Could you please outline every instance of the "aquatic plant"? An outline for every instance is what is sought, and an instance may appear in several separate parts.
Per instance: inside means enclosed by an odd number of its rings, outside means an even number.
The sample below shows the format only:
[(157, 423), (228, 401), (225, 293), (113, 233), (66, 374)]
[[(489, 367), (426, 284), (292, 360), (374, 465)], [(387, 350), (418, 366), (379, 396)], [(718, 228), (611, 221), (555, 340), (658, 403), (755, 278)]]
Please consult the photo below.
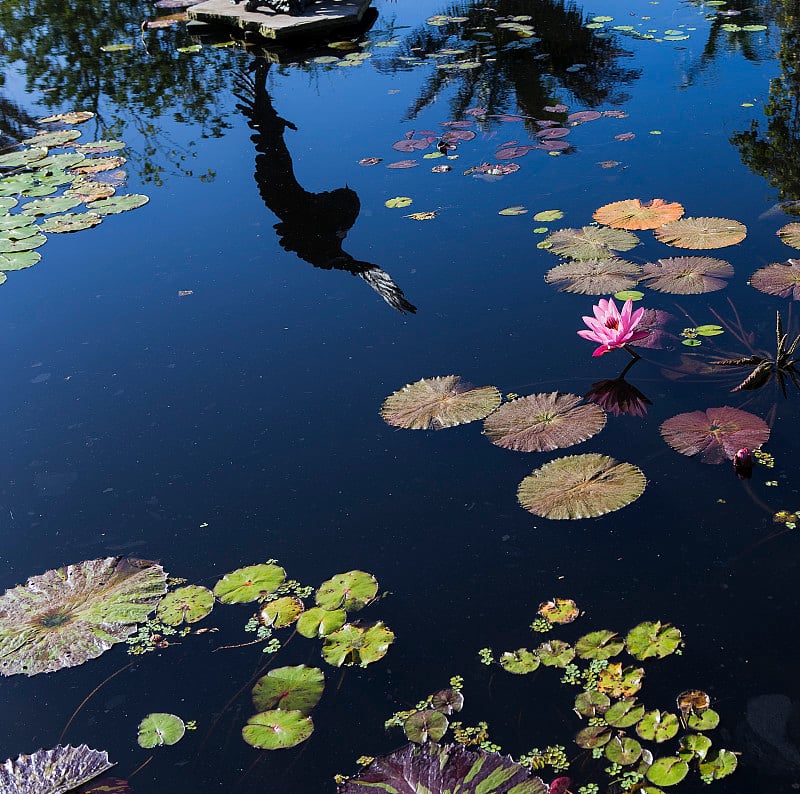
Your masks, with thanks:
[(607, 300), (602, 299), (593, 307), (594, 317), (585, 316), (581, 318), (590, 330), (578, 330), (578, 335), (587, 340), (598, 342), (600, 346), (592, 353), (594, 357), (601, 356), (610, 351), (624, 347), (629, 343), (645, 338), (649, 332), (642, 330), (636, 330), (644, 314), (644, 309), (640, 308), (633, 312), (631, 299), (625, 302), (620, 313), (612, 298)]
[(90, 749), (87, 745), (83, 744), (76, 747), (59, 745), (52, 749), (38, 751), (30, 755), (21, 755), (14, 759), (8, 759), (0, 767), (0, 790), (5, 794), (64, 794), (95, 778), (115, 765), (109, 761), (107, 752)]
[(705, 256), (688, 256), (660, 259), (653, 263), (646, 263), (643, 267), (642, 281), (645, 286), (660, 292), (675, 294), (699, 294), (719, 290), (728, 285), (726, 279), (732, 277), (734, 273), (733, 267), (726, 261)]
[(656, 239), (668, 245), (684, 248), (699, 249), (709, 249), (725, 247), (739, 243), (746, 237), (747, 230), (745, 225), (735, 220), (715, 217), (693, 217), (679, 219), (663, 225), (653, 231)]
[(594, 295), (611, 294), (630, 289), (637, 285), (641, 277), (642, 270), (640, 266), (618, 258), (590, 259), (564, 262), (548, 270), (545, 275), (545, 281), (549, 284), (558, 284), (562, 292)]
[(170, 746), (175, 744), (183, 738), (186, 730), (186, 725), (182, 719), (176, 715), (167, 713), (149, 713), (141, 722), (138, 727), (137, 743), (144, 748), (152, 748), (160, 746)]
[(627, 199), (602, 206), (593, 213), (594, 221), (615, 228), (630, 230), (637, 230), (654, 229), (680, 218), (684, 212), (683, 206), (676, 202), (666, 202), (662, 199), (658, 198), (643, 203), (640, 199)]

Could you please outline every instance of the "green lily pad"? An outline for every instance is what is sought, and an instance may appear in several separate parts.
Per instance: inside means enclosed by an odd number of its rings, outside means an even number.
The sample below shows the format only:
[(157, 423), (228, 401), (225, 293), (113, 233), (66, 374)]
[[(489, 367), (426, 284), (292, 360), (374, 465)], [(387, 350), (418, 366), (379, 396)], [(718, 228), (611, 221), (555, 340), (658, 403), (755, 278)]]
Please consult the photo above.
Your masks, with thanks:
[(35, 147), (63, 147), (65, 144), (77, 139), (81, 135), (81, 131), (77, 130), (57, 130), (46, 132), (40, 132), (33, 136), (22, 141), (24, 144)]
[(7, 280), (7, 276), (5, 272), (0, 272), (0, 285), (4, 284)]
[(394, 633), (381, 622), (377, 623), (366, 629), (356, 624), (346, 624), (340, 629), (328, 635), (322, 648), (322, 657), (330, 664), (336, 667), (358, 665), (363, 667), (383, 657), (394, 640)]
[(551, 222), (562, 219), (564, 215), (563, 211), (556, 209), (552, 210), (547, 210), (536, 213), (533, 217), (534, 220), (540, 222)]
[(298, 618), (296, 628), (300, 635), (309, 638), (324, 637), (342, 627), (346, 621), (346, 612), (342, 610), (326, 610), (320, 607), (314, 607), (307, 610)]
[(611, 706), (606, 712), (604, 716), (607, 723), (613, 727), (622, 728), (626, 728), (635, 725), (641, 720), (645, 713), (645, 709), (644, 705), (636, 703), (635, 699), (632, 698), (628, 699), (623, 699)]
[(606, 757), (612, 762), (624, 766), (632, 764), (638, 760), (642, 753), (642, 748), (638, 741), (629, 737), (613, 736), (605, 746), (604, 752)]
[(107, 53), (112, 53), (119, 52), (128, 51), (133, 49), (133, 45), (129, 43), (121, 43), (117, 44), (102, 45), (100, 48), (101, 51)]
[(124, 194), (106, 198), (101, 198), (86, 205), (89, 210), (103, 215), (120, 213), (138, 208), (148, 203), (150, 198), (142, 194)]
[(716, 325), (710, 325), (702, 325), (695, 328), (696, 333), (702, 336), (714, 336), (719, 335), (724, 333), (724, 329), (720, 326)]
[(564, 667), (571, 662), (575, 655), (575, 650), (567, 643), (560, 640), (553, 640), (542, 643), (535, 651), (540, 660), (545, 666)]
[(184, 622), (188, 624), (198, 622), (207, 616), (212, 611), (214, 603), (214, 597), (211, 591), (204, 587), (196, 585), (187, 585), (168, 593), (159, 604), (156, 611), (157, 618), (162, 622), (171, 626), (177, 626)]
[(403, 196), (399, 196), (387, 200), (384, 203), (387, 208), (403, 208), (411, 205), (414, 201), (409, 197)]
[(42, 159), (47, 155), (47, 148), (41, 147), (23, 149), (20, 151), (8, 153), (0, 156), (0, 168), (18, 168), (23, 167)]
[[(19, 213), (14, 215), (10, 214), (0, 215), (0, 231), (7, 231), (33, 225), (36, 221), (33, 217)], [(34, 227), (34, 232), (38, 231), (38, 227)]]
[(593, 749), (597, 747), (601, 747), (608, 743), (613, 734), (611, 728), (603, 725), (597, 726), (588, 726), (579, 731), (575, 737), (575, 743), (580, 747), (584, 749)]
[(259, 713), (251, 717), (242, 730), (243, 739), (247, 744), (260, 749), (272, 750), (290, 748), (304, 741), (313, 733), (314, 727), (310, 717), (297, 710), (285, 710), (277, 709)]
[(51, 217), (44, 220), (40, 226), (42, 231), (50, 233), (70, 233), (79, 231), (94, 227), (102, 222), (102, 216), (95, 213), (85, 212), (78, 213), (68, 213), (61, 215)]
[(714, 754), (708, 757), (698, 765), (701, 776), (705, 779), (710, 779), (717, 780), (726, 777), (734, 772), (738, 766), (737, 756), (734, 752), (724, 749), (720, 749)]
[(45, 235), (39, 233), (35, 227), (19, 227), (21, 228), (0, 232), (0, 253), (13, 253), (25, 251), (30, 251), (43, 245), (47, 239)]
[(521, 648), (514, 651), (507, 651), (502, 654), (499, 659), (499, 663), (507, 672), (515, 674), (526, 674), (535, 671), (540, 665), (540, 660), (536, 653), (524, 648)]
[(430, 709), (424, 709), (415, 712), (406, 719), (403, 724), (403, 729), (409, 741), (419, 744), (423, 744), (429, 741), (438, 742), (445, 734), (449, 726), (449, 722), (446, 716), (440, 712)]
[(624, 647), (624, 640), (618, 636), (616, 632), (608, 630), (599, 630), (585, 635), (578, 639), (575, 645), (576, 654), (582, 659), (593, 660), (604, 660), (620, 654)]
[(680, 738), (680, 754), (684, 761), (690, 762), (695, 757), (702, 761), (706, 758), (708, 751), (712, 746), (712, 741), (707, 736), (700, 734), (688, 734)]
[(120, 150), (126, 147), (126, 143), (118, 140), (101, 140), (81, 143), (74, 146), (75, 151), (81, 154), (88, 154), (92, 155), (99, 154), (103, 154)]
[(669, 624), (663, 624), (659, 621), (646, 621), (631, 629), (627, 636), (625, 641), (628, 652), (638, 660), (643, 660), (649, 658), (663, 658), (673, 653), (680, 647), (682, 636), (679, 629)]
[(694, 712), (689, 715), (686, 721), (688, 726), (693, 730), (702, 731), (713, 730), (719, 725), (719, 714), (714, 710), (709, 708), (699, 714)]
[(518, 205), (510, 206), (502, 209), (497, 213), (502, 216), (517, 216), (526, 214), (528, 211), (524, 206)]
[(5, 212), (15, 207), (18, 203), (18, 199), (11, 197), (4, 198), (0, 198), (0, 211)]
[(41, 255), (36, 251), (19, 251), (21, 252), (0, 254), (0, 271), (14, 271), (24, 269), (32, 266), (38, 263), (41, 259)]
[[(0, 179), (0, 197), (13, 197), (23, 193), (27, 189), (32, 187), (37, 183), (33, 173), (26, 173), (24, 174), (16, 174)], [(52, 192), (56, 192), (54, 188)]]
[(594, 717), (603, 715), (608, 709), (611, 702), (609, 697), (604, 693), (594, 690), (588, 690), (580, 693), (575, 699), (574, 710), (581, 715), (587, 717)]
[(284, 628), (294, 623), (304, 610), (304, 605), (302, 600), (293, 596), (284, 596), (266, 603), (262, 608), (259, 613), (262, 624), (276, 628)]
[(651, 782), (658, 786), (670, 786), (675, 785), (683, 780), (689, 772), (688, 764), (680, 758), (676, 756), (670, 756), (656, 759), (646, 772), (646, 778)]
[(82, 203), (79, 199), (67, 196), (61, 196), (54, 198), (43, 198), (27, 202), (21, 209), (21, 214), (32, 216), (41, 216), (59, 213), (72, 209)]
[(276, 668), (271, 670), (257, 681), (252, 691), (252, 698), (254, 706), (259, 713), (276, 708), (283, 710), (295, 710), (307, 715), (318, 703), (323, 693), (325, 681), (323, 671), (318, 668), (299, 665)]
[(376, 598), (378, 590), (378, 582), (371, 574), (358, 570), (353, 570), (348, 572), (336, 575), (321, 584), (315, 595), (316, 604), (324, 609), (334, 610), (341, 609), (350, 612), (360, 610)]
[(549, 601), (541, 603), (538, 608), (537, 613), (549, 622), (553, 624), (565, 624), (573, 622), (579, 615), (580, 611), (573, 599), (555, 598)]
[(668, 712), (664, 712), (657, 709), (645, 713), (636, 728), (637, 734), (643, 739), (660, 743), (671, 739), (677, 734), (679, 727), (679, 721), (677, 716)]
[(284, 582), (286, 574), (283, 568), (275, 564), (267, 563), (240, 568), (226, 575), (216, 583), (213, 589), (213, 593), (223, 604), (246, 603), (254, 601), (264, 596), (273, 593)]
[(54, 171), (63, 171), (79, 164), (85, 160), (85, 155), (75, 152), (67, 152), (48, 156), (36, 162), (36, 167), (39, 173), (46, 169), (51, 169)]
[(138, 728), (137, 743), (144, 748), (152, 748), (158, 746), (173, 745), (182, 739), (185, 733), (185, 725), (182, 719), (175, 715), (167, 713), (151, 713), (144, 718)]
[(618, 292), (614, 293), (614, 297), (619, 300), (625, 301), (630, 299), (634, 302), (640, 300), (644, 297), (644, 293), (638, 290), (623, 290)]

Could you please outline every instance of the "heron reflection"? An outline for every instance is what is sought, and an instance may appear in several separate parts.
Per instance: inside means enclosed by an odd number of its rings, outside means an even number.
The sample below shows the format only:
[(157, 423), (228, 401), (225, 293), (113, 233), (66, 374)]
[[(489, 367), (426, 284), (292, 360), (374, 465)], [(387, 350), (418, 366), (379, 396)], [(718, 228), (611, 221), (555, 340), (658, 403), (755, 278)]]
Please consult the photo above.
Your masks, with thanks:
[(256, 59), (251, 67), (252, 74), (242, 73), (237, 75), (235, 92), (241, 103), (238, 107), (248, 119), (248, 125), (255, 131), (251, 138), (256, 147), (255, 178), (263, 202), (280, 220), (275, 226), (281, 247), (317, 268), (344, 270), (362, 279), (392, 307), (402, 313), (415, 313), (417, 308), (405, 298), (401, 289), (388, 273), (375, 264), (357, 259), (342, 249), (343, 241), (358, 217), (360, 206), (358, 194), (347, 186), (318, 193), (309, 192), (299, 184), (294, 173), (292, 158), (284, 139), (285, 128), (296, 130), (296, 126), (278, 115), (265, 85), (270, 64), (262, 59)]

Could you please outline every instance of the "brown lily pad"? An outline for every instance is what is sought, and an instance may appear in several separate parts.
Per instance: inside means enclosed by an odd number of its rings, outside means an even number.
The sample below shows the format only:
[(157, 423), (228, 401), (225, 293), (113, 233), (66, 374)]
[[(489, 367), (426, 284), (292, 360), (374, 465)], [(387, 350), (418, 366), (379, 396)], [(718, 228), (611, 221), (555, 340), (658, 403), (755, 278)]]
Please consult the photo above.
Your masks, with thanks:
[(502, 398), (499, 391), (494, 386), (474, 387), (466, 383), (457, 374), (420, 380), (395, 392), (386, 399), (381, 408), (381, 415), (388, 424), (408, 429), (438, 429), (455, 426), (485, 418), (500, 405)]
[(800, 300), (800, 259), (789, 259), (783, 263), (773, 263), (756, 271), (750, 279), (750, 284), (759, 291), (767, 294), (796, 300)]
[(607, 204), (595, 211), (592, 218), (599, 223), (618, 229), (635, 230), (653, 229), (678, 219), (683, 215), (684, 209), (682, 205), (676, 202), (666, 202), (662, 199), (658, 198), (642, 203), (639, 199), (629, 199)]
[(800, 249), (800, 222), (791, 222), (777, 230), (776, 235), (787, 245), (796, 249)]
[(602, 430), (606, 423), (606, 413), (598, 406), (591, 403), (580, 405), (582, 397), (572, 394), (554, 392), (536, 394), (516, 399), (501, 406), (484, 421), (484, 433), (494, 445), (523, 452), (549, 451), (574, 445), (590, 438)]
[(745, 447), (752, 449), (759, 447), (768, 440), (770, 433), (769, 426), (758, 416), (743, 410), (726, 406), (680, 414), (665, 421), (660, 428), (661, 435), (670, 446), (681, 454), (689, 456), (699, 455), (703, 462), (713, 464), (720, 463), (727, 459), (732, 460), (739, 449)]
[(667, 224), (655, 230), (654, 234), (659, 241), (671, 246), (695, 249), (711, 249), (725, 247), (739, 243), (746, 237), (747, 230), (745, 225), (735, 220), (715, 217), (698, 217), (694, 218), (683, 218)]
[(551, 253), (576, 260), (605, 259), (613, 257), (613, 251), (627, 251), (639, 244), (638, 237), (627, 231), (591, 226), (585, 226), (580, 229), (568, 228), (555, 231), (546, 238), (544, 242)]
[(545, 275), (545, 281), (549, 284), (558, 284), (562, 292), (592, 295), (606, 295), (631, 289), (637, 285), (642, 272), (639, 266), (619, 258), (613, 257), (606, 259), (596, 259), (576, 260), (563, 263), (549, 270)]
[(657, 260), (657, 263), (646, 263), (643, 268), (642, 282), (649, 288), (662, 292), (673, 294), (700, 294), (719, 290), (728, 285), (725, 279), (734, 275), (734, 268), (726, 261), (706, 256), (684, 256)]
[(533, 472), (520, 483), (517, 495), (522, 507), (536, 515), (554, 519), (576, 519), (596, 517), (619, 509), (636, 500), (645, 490), (646, 478), (638, 467), (601, 454), (593, 453), (563, 457), (551, 461)]

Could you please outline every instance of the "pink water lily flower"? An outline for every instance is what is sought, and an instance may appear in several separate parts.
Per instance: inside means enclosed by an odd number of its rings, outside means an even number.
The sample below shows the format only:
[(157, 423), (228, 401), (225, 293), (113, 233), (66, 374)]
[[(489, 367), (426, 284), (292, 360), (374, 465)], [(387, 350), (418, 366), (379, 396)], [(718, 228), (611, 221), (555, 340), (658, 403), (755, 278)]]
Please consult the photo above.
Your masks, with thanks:
[(629, 343), (646, 337), (650, 333), (644, 330), (640, 331), (635, 330), (641, 321), (644, 314), (644, 307), (632, 312), (632, 300), (628, 299), (624, 304), (621, 313), (612, 299), (606, 300), (600, 299), (598, 304), (593, 307), (594, 317), (583, 316), (583, 320), (590, 330), (581, 330), (577, 332), (582, 338), (597, 342), (601, 345), (593, 351), (593, 356), (598, 357), (614, 349), (621, 348)]

